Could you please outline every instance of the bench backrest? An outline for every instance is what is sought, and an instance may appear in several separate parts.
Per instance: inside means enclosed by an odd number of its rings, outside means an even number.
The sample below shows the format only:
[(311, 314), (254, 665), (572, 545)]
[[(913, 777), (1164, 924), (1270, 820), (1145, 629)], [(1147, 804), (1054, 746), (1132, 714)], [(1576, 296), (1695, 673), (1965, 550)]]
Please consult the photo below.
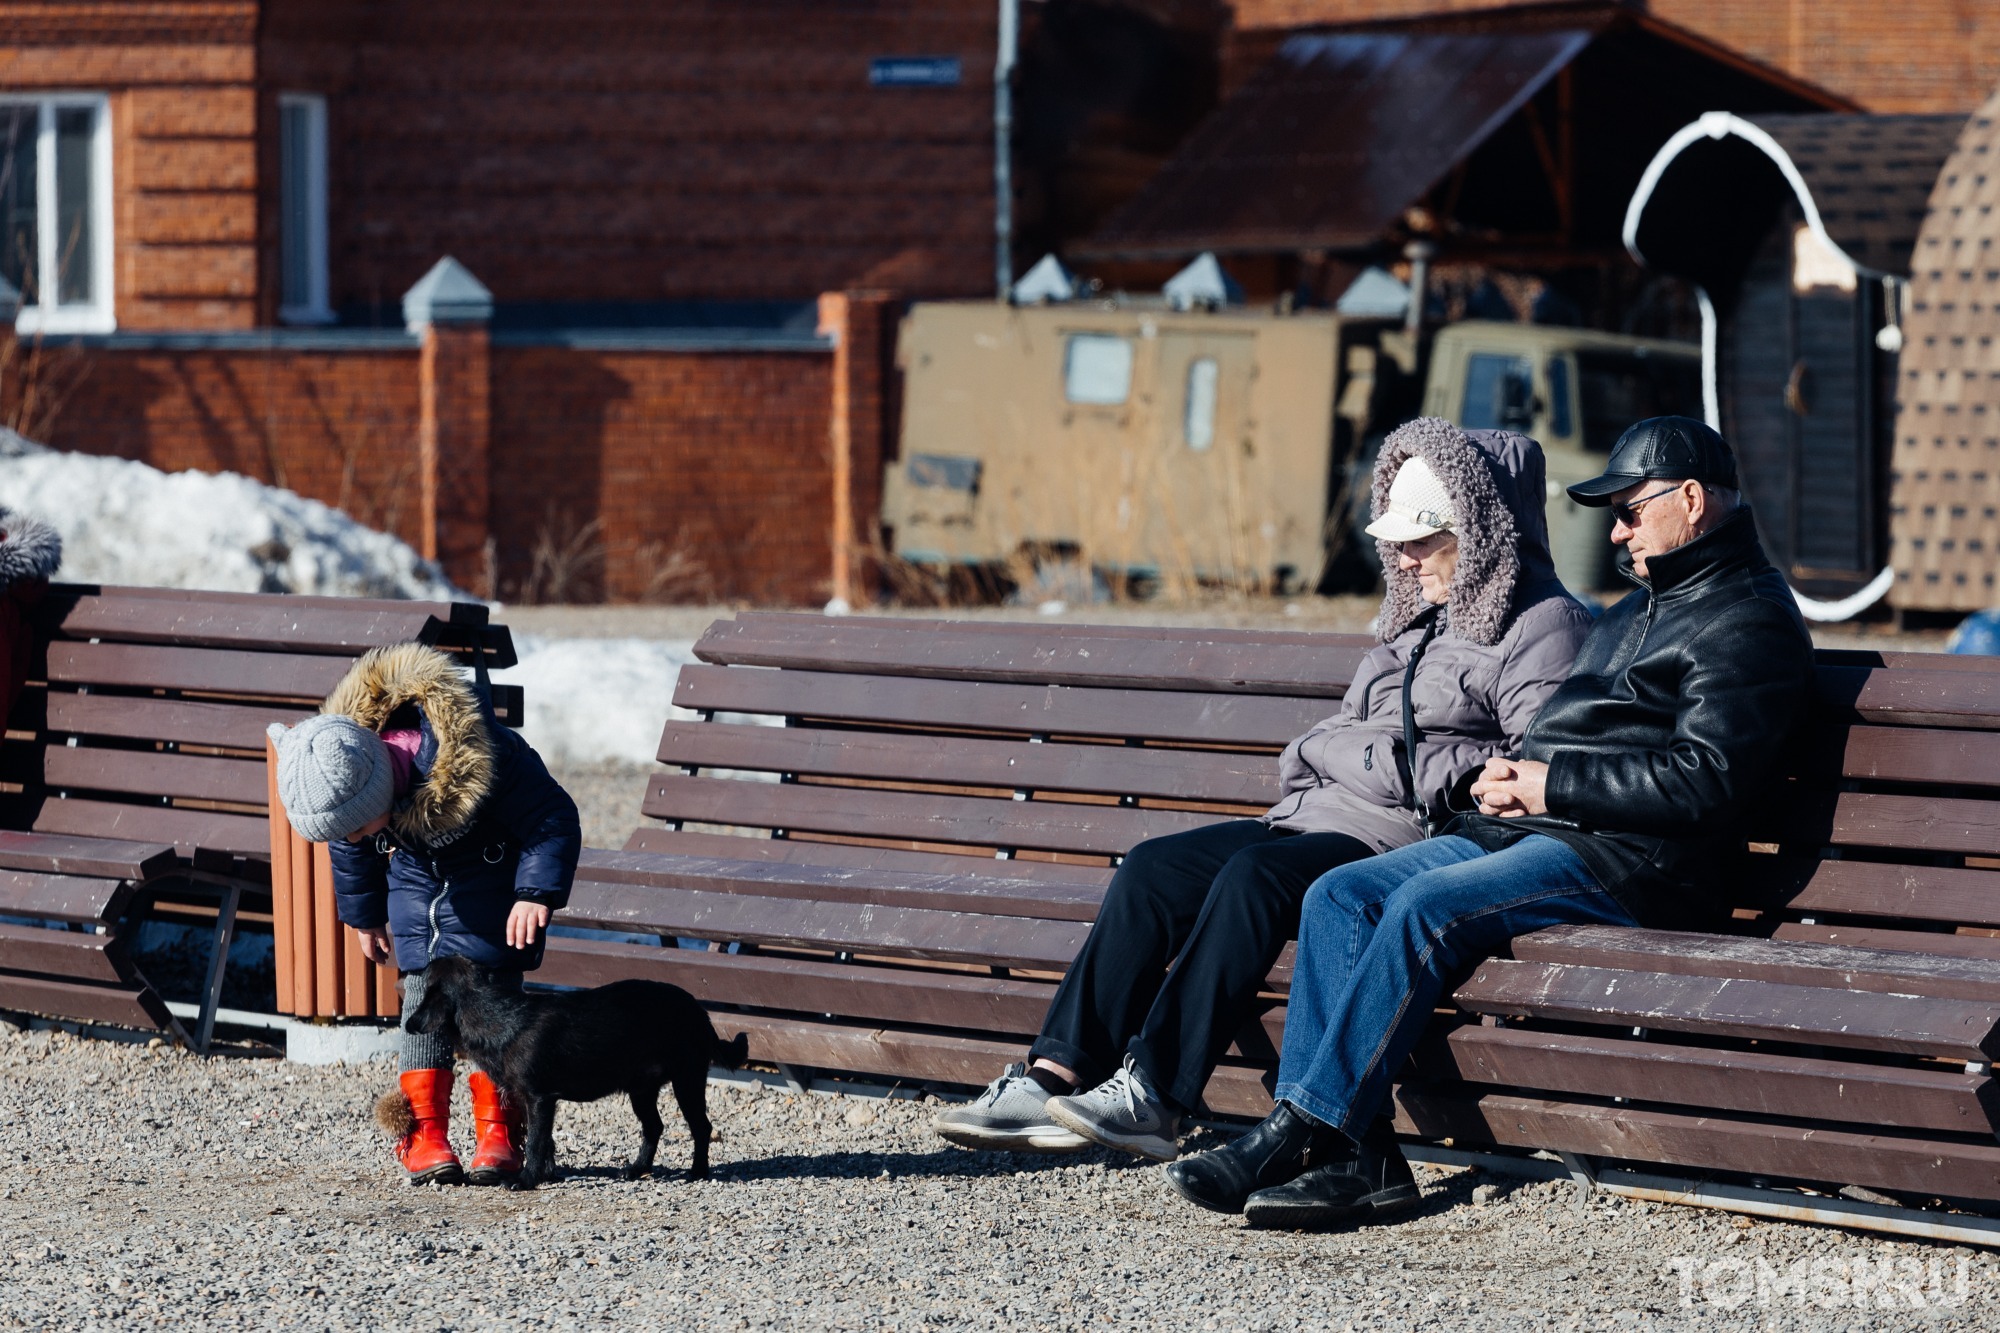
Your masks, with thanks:
[[(963, 856), (1011, 857), (1006, 876), (1102, 882), (1117, 857), (1144, 838), (1260, 811), (1277, 798), (1274, 756), (1284, 743), (1333, 711), (1370, 639), (1345, 635), (748, 614), (709, 627), (676, 685), (674, 704), (706, 719), (667, 724), (643, 812), (670, 827), (635, 832), (627, 849), (918, 871), (964, 867)], [(1717, 869), (1738, 933), (2000, 958), (2000, 659), (1933, 654), (1821, 651), (1806, 728), (1750, 823), (1751, 843), (1739, 867)]]
[[(185, 858), (198, 854), (257, 864), (270, 859), (264, 728), (273, 721), (291, 724), (310, 714), (360, 653), (375, 646), (413, 640), (432, 643), (468, 663), (482, 656), (489, 670), (511, 665), (515, 656), (505, 628), (491, 625), (485, 605), (247, 594), (57, 584), (37, 611), (34, 676), (10, 718), (3, 765), (14, 790), (0, 824), (36, 832), (170, 844)], [(502, 718), (519, 725), (519, 691), (495, 687)]]
[[(1335, 710), (1369, 639), (1308, 633), (1168, 630), (748, 614), (711, 626), (694, 649), (702, 664), (682, 668), (673, 702), (707, 720), (669, 722), (658, 750), (665, 769), (650, 782), (643, 810), (681, 831), (640, 830), (629, 848), (741, 856), (744, 840), (703, 834), (701, 828), (765, 832), (815, 844), (812, 858), (825, 862), (830, 840), (857, 848), (848, 856), (884, 866), (949, 865), (927, 857), (1007, 857), (1022, 869), (1054, 861), (1103, 877), (1116, 857), (1146, 838), (1264, 811), (1279, 795), (1273, 758), (1286, 742)], [(875, 858), (863, 846), (906, 855)]]

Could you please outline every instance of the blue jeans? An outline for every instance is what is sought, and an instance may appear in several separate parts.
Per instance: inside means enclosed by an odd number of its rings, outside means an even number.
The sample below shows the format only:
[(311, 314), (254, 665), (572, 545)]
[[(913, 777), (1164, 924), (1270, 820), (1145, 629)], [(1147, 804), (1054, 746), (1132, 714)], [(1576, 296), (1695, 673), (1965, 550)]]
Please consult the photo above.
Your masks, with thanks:
[(1459, 835), (1434, 838), (1330, 871), (1312, 884), (1303, 905), (1276, 1095), (1320, 1121), (1358, 1138), (1385, 1106), (1390, 1084), (1428, 1023), (1438, 999), (1461, 972), (1521, 934), (1560, 924), (1638, 924), (1564, 843), (1539, 833), (1494, 853)]

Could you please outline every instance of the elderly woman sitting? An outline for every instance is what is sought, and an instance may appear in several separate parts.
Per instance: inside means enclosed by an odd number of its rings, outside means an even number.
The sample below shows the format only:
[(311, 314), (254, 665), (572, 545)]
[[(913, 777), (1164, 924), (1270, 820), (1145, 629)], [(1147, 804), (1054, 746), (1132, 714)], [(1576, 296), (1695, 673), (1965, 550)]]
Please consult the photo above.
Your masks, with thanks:
[(1592, 618), (1557, 580), (1546, 539), (1544, 457), (1534, 440), (1508, 432), (1467, 431), (1428, 417), (1404, 425), (1386, 439), (1375, 467), (1371, 525), (1387, 574), (1387, 590), (1375, 627), (1380, 644), (1365, 657), (1337, 713), (1288, 745), (1278, 761), (1285, 797), (1267, 814), (1146, 841), (1128, 854), (1109, 886), (1097, 920), (1057, 993), (1027, 1063), (1009, 1066), (975, 1101), (940, 1114), (934, 1127), (948, 1141), (971, 1148), (1042, 1152), (1076, 1152), (1095, 1142), (1158, 1160), (1174, 1159), (1182, 1116), (1197, 1107), (1215, 1064), (1250, 1016), (1261, 982), (1298, 925), (1303, 894), (1318, 876), (1338, 866), (1422, 840), (1447, 808), (1464, 808), (1466, 789), (1489, 757), (1515, 755), (1529, 722), (1566, 675)]

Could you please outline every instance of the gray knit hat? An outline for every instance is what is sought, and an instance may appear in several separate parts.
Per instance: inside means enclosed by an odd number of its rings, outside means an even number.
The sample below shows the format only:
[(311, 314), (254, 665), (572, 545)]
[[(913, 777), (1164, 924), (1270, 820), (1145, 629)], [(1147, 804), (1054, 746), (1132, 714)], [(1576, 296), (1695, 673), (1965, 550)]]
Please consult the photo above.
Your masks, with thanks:
[(293, 829), (309, 841), (324, 843), (342, 839), (390, 811), (393, 801), (393, 778), (390, 758), (380, 736), (343, 714), (319, 714), (289, 729), (274, 723), (267, 731), (277, 752), (277, 788)]

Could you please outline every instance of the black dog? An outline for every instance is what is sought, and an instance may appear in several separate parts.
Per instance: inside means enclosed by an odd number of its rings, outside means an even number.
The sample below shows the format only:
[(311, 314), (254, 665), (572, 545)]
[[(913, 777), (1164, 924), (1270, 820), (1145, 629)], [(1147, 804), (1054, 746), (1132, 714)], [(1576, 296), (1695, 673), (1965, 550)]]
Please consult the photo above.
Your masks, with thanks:
[(663, 1126), (656, 1104), (661, 1088), (670, 1082), (694, 1142), (690, 1179), (706, 1177), (712, 1128), (706, 1113), (706, 1082), (710, 1064), (739, 1068), (747, 1055), (747, 1036), (721, 1042), (701, 1005), (685, 990), (665, 983), (631, 979), (584, 991), (533, 995), (500, 984), (491, 971), (458, 957), (443, 957), (426, 968), (424, 998), (404, 1026), (415, 1034), (443, 1036), (484, 1070), (528, 1112), (524, 1167), (514, 1186), (527, 1189), (554, 1176), (553, 1125), (557, 1101), (589, 1102), (623, 1090), (644, 1132), (640, 1152), (622, 1173), (631, 1180), (651, 1170)]

